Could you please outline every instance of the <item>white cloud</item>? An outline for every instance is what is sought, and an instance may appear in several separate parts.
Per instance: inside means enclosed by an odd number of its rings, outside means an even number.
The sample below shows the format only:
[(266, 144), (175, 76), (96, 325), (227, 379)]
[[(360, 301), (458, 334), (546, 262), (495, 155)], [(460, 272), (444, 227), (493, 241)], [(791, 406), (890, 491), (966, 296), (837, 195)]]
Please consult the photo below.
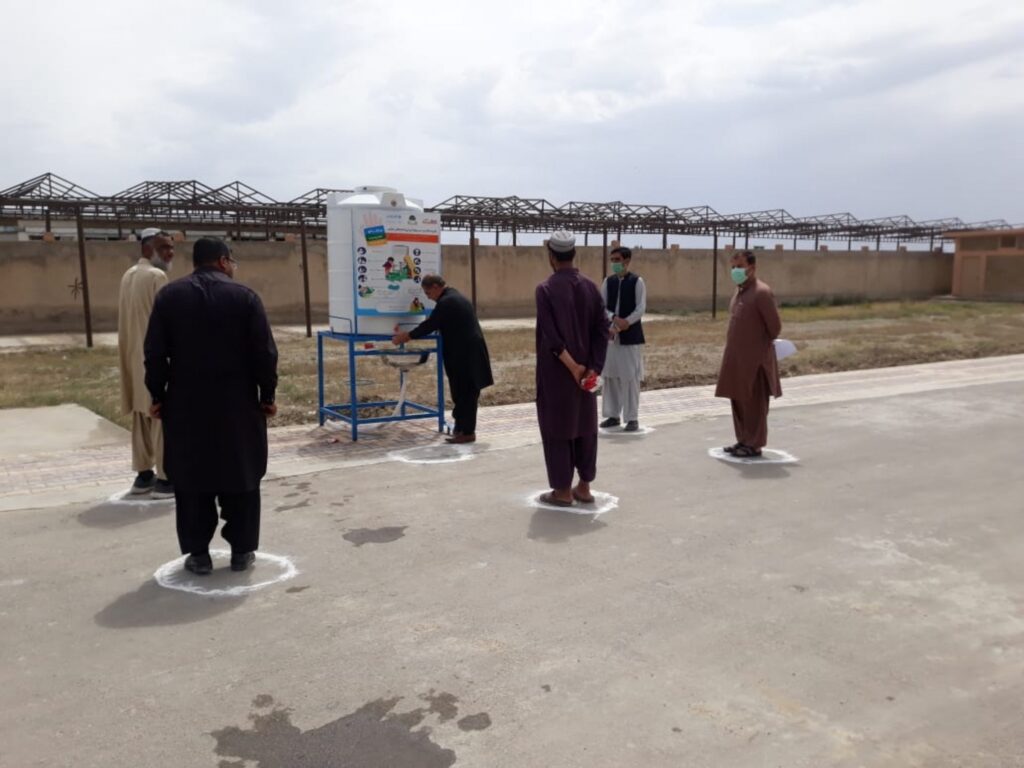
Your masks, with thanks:
[(685, 205), (707, 202), (722, 210), (784, 206), (803, 214), (870, 205), (880, 213), (1023, 218), (1011, 180), (983, 189), (879, 183), (879, 178), (935, 178), (937, 167), (961, 174), (978, 162), (1020, 162), (1017, 136), (1024, 126), (1024, 57), (1017, 51), (1024, 32), (1024, 4), (990, 0), (971, 2), (911, 0), (661, 2), (529, 0), (495, 6), (461, 0), (377, 4), (315, 0), (293, 4), (228, 0), (165, 3), (108, 0), (87, 5), (64, 1), (8, 9), (0, 63), (6, 79), (0, 85), (1, 187), (49, 169), (105, 193), (146, 178), (198, 178), (213, 184), (239, 178), (283, 200), (314, 187), (391, 182), (433, 202), (454, 193), (546, 196), (556, 202), (572, 199), (624, 199)]

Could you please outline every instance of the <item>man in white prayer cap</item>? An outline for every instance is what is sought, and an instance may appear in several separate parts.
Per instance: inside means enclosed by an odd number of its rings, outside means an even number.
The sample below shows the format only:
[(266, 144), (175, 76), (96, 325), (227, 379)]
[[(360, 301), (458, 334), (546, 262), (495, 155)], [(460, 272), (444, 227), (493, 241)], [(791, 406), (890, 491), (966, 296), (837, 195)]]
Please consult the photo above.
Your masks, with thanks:
[[(547, 242), (547, 255), (553, 274), (536, 287), (536, 405), (548, 478), (552, 490), (539, 498), (545, 504), (561, 507), (594, 503), (590, 487), (596, 476), (597, 442), (597, 399), (592, 386), (604, 367), (609, 338), (609, 326), (600, 292), (596, 285), (580, 273), (574, 262), (576, 254), (575, 237), (569, 231), (561, 230), (552, 234)], [(579, 482), (573, 487), (573, 478), (578, 475)]]
[(141, 255), (137, 263), (127, 270), (121, 281), (119, 295), (118, 330), (122, 413), (132, 415), (132, 461), (136, 477), (131, 489), (133, 495), (149, 494), (151, 498), (162, 499), (174, 497), (174, 489), (163, 469), (163, 438), (161, 422), (150, 417), (151, 396), (145, 385), (143, 345), (156, 293), (166, 284), (174, 255), (174, 242), (169, 234), (157, 228), (146, 228), (141, 233)]

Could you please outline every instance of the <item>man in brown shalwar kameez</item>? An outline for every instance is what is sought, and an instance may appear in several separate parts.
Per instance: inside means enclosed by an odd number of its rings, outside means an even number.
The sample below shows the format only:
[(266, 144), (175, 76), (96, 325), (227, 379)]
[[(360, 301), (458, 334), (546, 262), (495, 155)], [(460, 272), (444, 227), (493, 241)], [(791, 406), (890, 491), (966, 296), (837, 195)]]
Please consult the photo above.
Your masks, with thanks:
[(715, 396), (730, 398), (737, 444), (724, 448), (727, 453), (740, 457), (759, 457), (767, 441), (767, 418), (769, 407), (769, 396), (781, 397), (782, 393), (774, 342), (781, 332), (781, 321), (771, 288), (756, 277), (756, 257), (750, 250), (735, 253), (732, 259), (731, 278), (738, 287), (730, 305), (730, 321)]
[[(540, 501), (557, 506), (572, 506), (574, 502), (593, 503), (590, 484), (595, 478), (598, 436), (596, 394), (589, 389), (603, 369), (607, 350), (609, 325), (599, 289), (575, 267), (575, 238), (568, 231), (553, 233), (547, 243), (548, 255), (553, 274), (537, 287), (535, 294), (537, 312), (536, 333), (536, 356), (537, 410), (548, 477), (552, 491), (543, 495)], [(572, 486), (575, 471), (580, 475), (578, 485)]]

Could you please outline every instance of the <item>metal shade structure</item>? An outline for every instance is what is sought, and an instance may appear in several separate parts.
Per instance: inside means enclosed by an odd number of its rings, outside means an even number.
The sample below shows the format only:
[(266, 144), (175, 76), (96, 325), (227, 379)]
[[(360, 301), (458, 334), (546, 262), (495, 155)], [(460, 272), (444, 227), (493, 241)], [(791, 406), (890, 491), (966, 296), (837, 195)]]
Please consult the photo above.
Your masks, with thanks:
[[(426, 209), (442, 215), (442, 225), (447, 231), (487, 231), (517, 233), (542, 233), (562, 226), (580, 234), (661, 235), (665, 244), (670, 236), (720, 236), (808, 240), (896, 242), (901, 243), (943, 241), (949, 232), (980, 229), (1007, 229), (1012, 225), (1002, 219), (968, 224), (957, 218), (916, 221), (905, 215), (860, 220), (849, 212), (797, 217), (782, 209), (723, 214), (706, 205), (682, 207), (654, 204), (572, 201), (559, 205), (542, 198), (468, 196), (456, 195)], [(214, 187), (198, 180), (144, 181), (112, 195), (101, 195), (53, 173), (46, 173), (0, 191), (0, 220), (48, 220), (53, 216), (82, 217), (87, 237), (97, 229), (122, 230), (153, 226), (190, 231), (218, 231), (234, 237), (269, 238), (279, 233), (305, 231), (316, 238), (326, 233), (326, 197), (333, 192), (351, 192), (341, 188), (315, 188), (285, 203), (239, 180)]]
[[(559, 206), (541, 198), (466, 196), (457, 194), (425, 210), (439, 214), (444, 230), (470, 233), (471, 292), (476, 304), (476, 233), (481, 230), (494, 231), (496, 243), (501, 232), (509, 232), (514, 245), (520, 232), (541, 233), (563, 227), (583, 236), (585, 245), (590, 234), (601, 235), (604, 255), (602, 272), (607, 273), (609, 234), (660, 235), (665, 249), (670, 235), (712, 237), (711, 308), (713, 317), (717, 309), (717, 259), (720, 237), (743, 238), (745, 247), (751, 238), (787, 238), (808, 240), (846, 241), (851, 249), (853, 241), (874, 241), (879, 251), (883, 242), (941, 242), (965, 231), (1011, 229), (1003, 219), (970, 224), (956, 218), (916, 221), (905, 215), (862, 220), (847, 212), (797, 218), (781, 208), (724, 215), (707, 205), (681, 207), (653, 204), (571, 201)], [(238, 180), (214, 187), (197, 180), (144, 181), (111, 195), (101, 195), (55, 174), (45, 173), (0, 191), (0, 224), (20, 226), (27, 221), (44, 221), (45, 232), (50, 234), (53, 217), (75, 220), (87, 346), (92, 346), (91, 316), (85, 240), (123, 238), (124, 232), (154, 226), (186, 232), (209, 232), (240, 239), (272, 239), (289, 232), (300, 236), (307, 334), (312, 334), (307, 238), (326, 236), (326, 204), (329, 194), (351, 190), (318, 187), (284, 203)]]

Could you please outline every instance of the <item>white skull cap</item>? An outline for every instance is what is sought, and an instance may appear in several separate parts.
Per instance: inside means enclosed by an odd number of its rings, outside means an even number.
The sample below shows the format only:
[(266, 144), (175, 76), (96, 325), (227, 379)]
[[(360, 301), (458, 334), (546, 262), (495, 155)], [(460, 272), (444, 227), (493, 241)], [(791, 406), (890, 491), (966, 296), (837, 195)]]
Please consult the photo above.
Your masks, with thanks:
[(575, 236), (569, 231), (562, 229), (551, 234), (548, 240), (548, 245), (549, 249), (556, 253), (567, 253), (571, 251), (575, 248)]

